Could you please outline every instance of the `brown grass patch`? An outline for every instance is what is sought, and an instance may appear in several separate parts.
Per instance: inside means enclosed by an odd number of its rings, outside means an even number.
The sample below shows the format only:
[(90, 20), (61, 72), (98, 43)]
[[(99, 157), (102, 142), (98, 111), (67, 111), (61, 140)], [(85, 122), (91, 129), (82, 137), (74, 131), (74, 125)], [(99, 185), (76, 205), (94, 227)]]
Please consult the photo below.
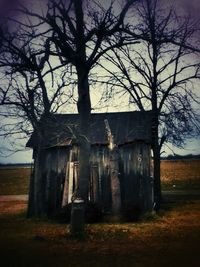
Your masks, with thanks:
[(180, 190), (187, 190), (200, 189), (200, 159), (186, 159), (182, 160), (165, 160), (161, 161), (161, 176), (162, 188), (165, 190)]
[(30, 177), (31, 169), (29, 168), (11, 168), (6, 169), (2, 168), (1, 170), (0, 168), (0, 195), (27, 194), (28, 194), (29, 181)]
[(5, 215), (15, 215), (25, 212), (27, 208), (27, 201), (0, 201), (0, 216)]
[(161, 161), (161, 177), (162, 181), (167, 181), (178, 180), (185, 181), (192, 180), (196, 180), (200, 181), (200, 159), (189, 159), (191, 160), (185, 159), (187, 160), (165, 160)]
[(88, 225), (86, 228), (86, 237), (83, 241), (72, 240), (69, 235), (69, 227), (52, 222), (41, 220), (26, 219), (20, 212), (24, 212), (20, 203), (10, 203), (15, 212), (18, 209), (19, 214), (13, 214), (8, 201), (4, 206), (6, 213), (0, 214), (0, 227), (1, 231), (0, 238), (0, 250), (2, 254), (1, 258), (2, 266), (20, 266), (18, 267), (33, 266), (81, 266), (86, 267), (93, 266), (97, 267), (120, 266), (134, 267), (143, 266), (152, 266), (157, 267), (164, 266), (186, 266), (199, 267), (200, 225), (200, 201), (184, 202), (181, 206), (173, 208), (169, 211), (163, 211), (152, 220), (133, 224), (104, 224)]

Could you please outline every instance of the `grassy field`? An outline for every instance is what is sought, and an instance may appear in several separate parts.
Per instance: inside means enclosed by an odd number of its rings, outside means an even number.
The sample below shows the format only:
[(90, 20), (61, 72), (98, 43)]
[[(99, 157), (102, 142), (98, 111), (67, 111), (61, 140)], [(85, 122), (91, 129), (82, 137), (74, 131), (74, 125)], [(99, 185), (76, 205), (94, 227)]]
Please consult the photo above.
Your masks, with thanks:
[(161, 163), (161, 177), (162, 185), (163, 189), (176, 189), (174, 190), (181, 189), (200, 189), (200, 159), (186, 159), (184, 160), (163, 160)]
[[(161, 175), (162, 185), (163, 189), (169, 190), (190, 188), (191, 189), (200, 189), (200, 162), (199, 158), (194, 160), (165, 160), (161, 162)], [(0, 195), (15, 194), (27, 194), (28, 192), (30, 173), (31, 172), (30, 168), (2, 168), (0, 171)]]
[(0, 171), (0, 195), (8, 195), (23, 194), (27, 194), (28, 192), (29, 182), (31, 170), (30, 168), (1, 168)]
[[(189, 190), (187, 190), (187, 197), (177, 196), (166, 192), (162, 209), (159, 213), (139, 223), (102, 224), (86, 225), (86, 237), (80, 241), (71, 239), (69, 232), (69, 226), (51, 221), (35, 219), (27, 219), (25, 215), (27, 207), (27, 202), (23, 201), (0, 201), (0, 265), (3, 267), (36, 267), (50, 266), (65, 267), (109, 267), (113, 266), (120, 267), (189, 267), (199, 267), (200, 227), (200, 195), (196, 194), (195, 197), (188, 194)], [(196, 185), (198, 189), (200, 161), (181, 162), (171, 161), (164, 161), (161, 166), (163, 185), (169, 188), (173, 194), (174, 184), (178, 189), (181, 184), (188, 188), (187, 183)], [(30, 174), (30, 169), (0, 169), (0, 194), (26, 194), (28, 191), (28, 186)]]
[(87, 225), (85, 239), (79, 241), (71, 239), (69, 233), (69, 227), (66, 225), (44, 220), (26, 219), (24, 214), (26, 207), (26, 202), (0, 202), (0, 252), (1, 256), (0, 261), (2, 267), (41, 267), (45, 266), (70, 267), (109, 267), (113, 266), (120, 267), (124, 266), (127, 267), (161, 267), (189, 267), (199, 267), (200, 229), (200, 201), (189, 201), (181, 204), (172, 208), (168, 207), (168, 211), (163, 211), (152, 219), (140, 223), (108, 224)]

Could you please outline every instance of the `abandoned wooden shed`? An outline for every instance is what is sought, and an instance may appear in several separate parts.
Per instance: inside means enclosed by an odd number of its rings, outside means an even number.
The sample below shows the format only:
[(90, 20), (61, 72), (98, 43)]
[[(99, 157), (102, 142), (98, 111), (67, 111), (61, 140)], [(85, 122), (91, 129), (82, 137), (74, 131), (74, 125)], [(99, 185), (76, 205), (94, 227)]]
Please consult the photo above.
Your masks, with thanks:
[[(151, 211), (153, 207), (153, 181), (151, 176), (152, 170), (151, 156), (152, 138), (152, 112), (140, 112), (96, 113), (91, 115), (90, 130), (91, 155), (90, 158), (91, 165), (90, 172), (89, 201), (96, 203), (100, 205), (104, 213), (110, 213), (112, 201), (111, 193), (110, 162), (107, 132), (105, 122), (108, 123), (118, 150), (119, 171), (118, 175), (120, 184), (121, 198), (122, 208), (135, 207), (142, 212)], [(44, 214), (49, 215), (53, 214), (63, 206), (69, 204), (76, 186), (76, 181), (78, 173), (79, 152), (79, 148), (77, 140), (78, 124), (78, 114), (57, 114), (52, 116), (43, 128), (43, 141), (39, 142), (37, 133), (33, 133), (26, 146), (33, 148), (33, 152), (34, 166), (30, 184), (29, 203), (29, 216)]]

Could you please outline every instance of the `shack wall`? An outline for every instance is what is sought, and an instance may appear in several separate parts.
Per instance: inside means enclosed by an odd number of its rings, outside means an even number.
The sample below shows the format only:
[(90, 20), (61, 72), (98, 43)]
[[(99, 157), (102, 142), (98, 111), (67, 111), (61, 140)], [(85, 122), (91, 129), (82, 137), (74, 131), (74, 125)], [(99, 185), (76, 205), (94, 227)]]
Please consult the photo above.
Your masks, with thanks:
[(143, 142), (134, 142), (136, 143), (124, 145), (120, 149), (120, 159), (119, 168), (120, 176), (119, 174), (120, 181), (122, 201), (122, 206), (125, 208), (133, 208), (137, 209), (141, 212), (144, 212), (152, 210), (153, 202), (153, 182), (150, 177), (150, 159), (151, 159), (150, 155), (151, 149), (150, 145)]
[[(62, 203), (62, 199), (64, 187), (64, 182), (65, 180), (67, 163), (69, 159), (69, 148), (65, 147), (57, 147), (55, 148), (45, 149), (42, 151), (43, 159), (40, 163), (39, 170), (37, 170), (41, 173), (36, 172), (34, 175), (40, 175), (42, 182), (42, 190), (41, 194), (43, 195), (42, 202), (43, 200), (44, 209), (47, 216), (51, 215), (57, 211), (61, 207)], [(37, 169), (37, 166), (34, 166), (34, 169)], [(35, 152), (35, 157), (37, 157), (37, 155)], [(37, 163), (37, 161), (35, 158), (35, 163)]]
[(90, 157), (91, 165), (91, 187), (93, 195), (91, 195), (91, 199), (95, 199), (95, 202), (99, 204), (102, 208), (103, 212), (109, 212), (111, 208), (111, 183), (110, 178), (109, 157), (109, 151), (107, 147), (108, 146), (100, 146), (97, 145), (92, 147), (91, 152), (91, 159)]
[[(119, 147), (119, 175), (121, 191), (122, 208), (130, 207), (136, 207), (142, 211), (148, 211), (152, 209), (153, 202), (152, 193), (153, 184), (150, 178), (150, 145), (143, 142), (134, 142), (136, 143), (124, 145)], [(59, 210), (63, 206), (67, 205), (70, 201), (69, 196), (69, 187), (72, 183), (72, 191), (75, 190), (76, 182), (76, 178), (78, 174), (78, 158), (79, 150), (77, 146), (71, 147), (56, 147), (43, 150), (43, 161), (41, 162), (39, 167), (43, 183), (42, 190), (44, 204), (47, 215), (51, 215)], [(94, 145), (91, 149), (91, 166), (90, 187), (89, 198), (91, 202), (98, 203), (102, 208), (104, 213), (110, 212), (112, 203), (111, 192), (111, 186), (109, 162), (110, 158), (109, 154), (109, 150), (107, 146)], [(70, 174), (70, 166), (74, 166)]]

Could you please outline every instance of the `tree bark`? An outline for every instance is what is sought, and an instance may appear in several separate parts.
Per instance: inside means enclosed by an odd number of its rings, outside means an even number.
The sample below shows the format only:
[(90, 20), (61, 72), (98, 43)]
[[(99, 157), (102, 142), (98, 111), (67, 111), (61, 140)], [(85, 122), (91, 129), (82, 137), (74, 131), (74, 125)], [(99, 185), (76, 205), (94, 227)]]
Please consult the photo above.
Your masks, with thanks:
[(71, 234), (75, 235), (80, 232), (84, 232), (85, 206), (88, 199), (88, 193), (90, 170), (90, 165), (89, 161), (90, 157), (90, 147), (89, 134), (91, 106), (90, 95), (89, 88), (88, 75), (89, 70), (87, 65), (86, 50), (85, 36), (84, 34), (85, 26), (82, 2), (81, 0), (74, 0), (74, 9), (75, 15), (76, 33), (75, 40), (76, 50), (75, 65), (77, 74), (78, 86), (78, 101), (77, 105), (79, 116), (79, 134), (78, 138), (79, 148), (79, 174), (77, 178), (77, 183), (75, 191), (72, 200), (71, 225)]
[(155, 210), (159, 210), (160, 209), (161, 201), (161, 190), (160, 171), (160, 150), (158, 132), (158, 120), (157, 115), (155, 119), (154, 118), (154, 122), (153, 141), (153, 149), (154, 167), (154, 201), (155, 205), (154, 208)]
[(89, 131), (90, 125), (90, 120), (91, 106), (89, 90), (88, 75), (85, 70), (85, 69), (79, 66), (77, 67), (78, 85), (78, 93), (79, 97), (78, 101), (79, 123), (79, 134), (78, 138), (79, 148), (79, 174), (77, 178), (77, 183), (75, 191), (72, 200), (71, 226), (71, 233), (76, 234), (84, 231), (84, 226), (85, 206), (88, 200), (88, 193), (90, 174), (90, 129)]

